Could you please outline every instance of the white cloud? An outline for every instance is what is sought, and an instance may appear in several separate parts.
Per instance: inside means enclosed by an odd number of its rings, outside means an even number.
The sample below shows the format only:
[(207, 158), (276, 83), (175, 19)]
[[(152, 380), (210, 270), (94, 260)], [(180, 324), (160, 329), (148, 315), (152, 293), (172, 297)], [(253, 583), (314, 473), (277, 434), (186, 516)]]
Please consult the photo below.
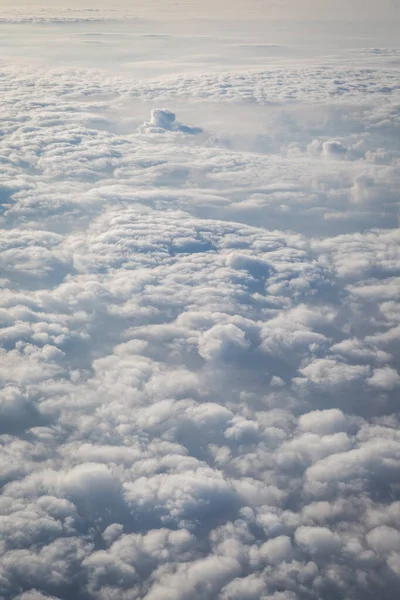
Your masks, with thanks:
[(230, 348), (233, 351), (242, 349), (245, 350), (249, 347), (249, 343), (245, 338), (245, 332), (232, 323), (227, 325), (216, 325), (202, 335), (199, 344), (199, 354), (204, 358), (210, 360), (214, 360), (227, 354), (229, 355)]
[(347, 148), (338, 140), (328, 140), (322, 144), (323, 153), (326, 157), (330, 157), (339, 158), (347, 153)]
[[(281, 42), (292, 61), (272, 44), (266, 49), (225, 23), (226, 33), (193, 38), (188, 31), (150, 32), (148, 22), (130, 22), (133, 33), (105, 19), (100, 33), (97, 24), (68, 24), (72, 42), (64, 58), (18, 58), (10, 35), (5, 42), (17, 62), (2, 67), (2, 130), (0, 140), (1, 259), (0, 472), (0, 596), (6, 600), (162, 600), (293, 600), (394, 598), (399, 585), (398, 490), (400, 445), (398, 416), (399, 298), (398, 162), (400, 158), (396, 51), (332, 48), (320, 58), (296, 57), (298, 47)], [(56, 16), (47, 8), (37, 16), (66, 35), (66, 19), (104, 19), (103, 10), (61, 14), (58, 26), (49, 23)], [(142, 49), (148, 64), (131, 56)], [(25, 22), (27, 42), (34, 33)]]
[(324, 358), (322, 359), (316, 359), (300, 370), (300, 373), (307, 378), (306, 379), (315, 384), (324, 386), (339, 385), (353, 382), (354, 381), (369, 374), (369, 370), (368, 367), (357, 365), (349, 365), (330, 359)]
[(386, 554), (386, 553), (400, 550), (400, 537), (399, 532), (395, 529), (386, 526), (382, 526), (374, 529), (369, 532), (366, 537), (369, 546), (373, 549), (380, 553)]
[(302, 430), (323, 435), (331, 434), (344, 431), (348, 428), (348, 421), (342, 411), (338, 409), (330, 409), (326, 410), (313, 411), (302, 415), (299, 419), (299, 425)]
[(178, 121), (176, 119), (176, 115), (171, 111), (167, 109), (153, 109), (151, 112), (150, 121), (144, 122), (140, 129), (141, 132), (146, 133), (146, 132), (156, 134), (162, 132), (169, 131), (180, 132), (186, 134), (193, 135), (201, 133), (202, 129), (183, 125)]
[(334, 535), (328, 528), (322, 527), (309, 527), (305, 526), (297, 529), (295, 538), (297, 543), (302, 546), (313, 555), (319, 554), (321, 555), (335, 553), (339, 551), (341, 545), (339, 537)]
[(373, 376), (367, 379), (367, 384), (372, 387), (376, 389), (391, 390), (400, 385), (400, 376), (396, 370), (388, 366), (386, 367), (374, 369)]

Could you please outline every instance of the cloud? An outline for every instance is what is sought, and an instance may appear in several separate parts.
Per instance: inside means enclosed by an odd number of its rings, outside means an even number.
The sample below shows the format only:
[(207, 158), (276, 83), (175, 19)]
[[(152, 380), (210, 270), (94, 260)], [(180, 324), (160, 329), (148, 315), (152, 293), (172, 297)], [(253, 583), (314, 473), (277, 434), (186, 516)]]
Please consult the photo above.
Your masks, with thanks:
[(387, 367), (380, 368), (374, 369), (373, 375), (367, 381), (368, 385), (374, 388), (378, 389), (389, 390), (393, 389), (400, 384), (400, 376), (394, 368)]
[[(83, 585), (92, 597), (130, 595), (186, 597), (195, 588), (206, 597), (240, 597), (242, 571), (263, 572), (261, 589), (270, 595), (280, 592), (272, 567), (280, 569), (290, 592), (301, 596), (302, 589), (286, 568), (306, 569), (303, 585), (310, 586), (317, 576), (308, 564), (315, 561), (324, 581), (343, 549), (357, 545), (351, 564), (355, 567), (361, 553), (379, 552), (364, 572), (367, 578), (382, 559), (393, 564), (393, 551), (384, 556), (367, 542), (367, 520), (372, 510), (391, 506), (390, 491), (397, 475), (398, 436), (385, 415), (385, 401), (390, 408), (393, 375), (392, 354), (379, 354), (360, 336), (361, 330), (383, 332), (392, 323), (372, 322), (359, 303), (369, 306), (370, 296), (358, 295), (348, 282), (360, 281), (355, 270), (337, 270), (340, 248), (334, 240), (325, 240), (323, 262), (302, 236), (217, 221), (196, 219), (185, 213), (122, 204), (103, 209), (84, 232), (71, 232), (56, 239), (57, 252), (73, 258), (73, 269), (64, 281), (44, 289), (4, 290), (1, 298), (10, 318), (24, 322), (24, 342), (7, 350), (3, 379), (9, 382), (5, 440), (11, 454), (13, 470), (5, 470), (3, 533), (7, 557), (4, 594), (13, 594), (15, 576), (26, 591), (36, 588), (60, 598), (67, 597), (71, 568), (73, 585)], [(58, 581), (37, 565), (35, 577), (9, 570), (19, 551), (32, 552), (39, 539), (52, 554), (56, 540), (63, 554)], [(364, 253), (369, 244), (384, 244), (387, 233), (359, 236), (352, 253)], [(352, 313), (360, 328), (357, 345), (341, 325)], [(132, 557), (140, 535), (149, 540), (143, 559)], [(37, 528), (18, 536), (17, 524), (33, 519)], [(184, 537), (172, 554), (166, 554), (173, 532)], [(29, 431), (30, 447), (19, 447), (16, 434)], [(340, 571), (346, 586), (357, 585), (349, 572)], [(340, 285), (341, 294), (327, 300), (326, 291)], [(389, 265), (378, 262), (375, 280)], [(38, 281), (46, 281), (46, 273), (37, 271)], [(383, 404), (376, 408), (377, 386)], [(261, 588), (252, 583), (250, 598)], [(35, 462), (25, 459), (34, 450)], [(382, 588), (371, 580), (372, 590)], [(204, 581), (204, 569), (212, 574)], [(76, 362), (77, 350), (84, 358)]]
[(191, 127), (183, 125), (177, 121), (174, 113), (167, 109), (152, 109), (151, 114), (150, 121), (144, 123), (140, 128), (140, 132), (159, 133), (165, 131), (175, 131), (191, 135), (195, 135), (201, 133), (202, 129), (198, 127)]
[(322, 527), (299, 527), (296, 531), (296, 540), (300, 546), (304, 547), (306, 551), (310, 552), (311, 555), (329, 555), (337, 553), (340, 549), (341, 545), (338, 537), (334, 535), (330, 529)]
[[(398, 493), (400, 442), (398, 417), (399, 339), (398, 123), (397, 67), (386, 62), (386, 53), (360, 51), (353, 66), (332, 56), (326, 66), (311, 58), (262, 68), (243, 59), (232, 71), (217, 63), (205, 72), (174, 62), (176, 73), (135, 79), (130, 73), (106, 76), (104, 70), (13, 65), (2, 68), (4, 86), (0, 168), (2, 173), (0, 329), (0, 481), (0, 596), (6, 600), (164, 600), (290, 600), (394, 598), (399, 587), (400, 562)], [(186, 122), (200, 123), (201, 129), (180, 124), (171, 110), (151, 108), (165, 102)]]
[(327, 157), (333, 157), (338, 158), (346, 154), (347, 148), (338, 140), (330, 140), (323, 143), (322, 146), (323, 154)]
[(338, 409), (329, 409), (327, 410), (312, 411), (303, 415), (299, 418), (299, 425), (302, 430), (322, 435), (333, 434), (347, 429), (348, 425), (348, 421), (342, 411)]
[(232, 323), (227, 325), (215, 325), (209, 330), (204, 333), (199, 343), (199, 355), (208, 360), (214, 360), (225, 355), (229, 355), (230, 350), (234, 351), (242, 349), (246, 350), (249, 345), (245, 338), (245, 332)]

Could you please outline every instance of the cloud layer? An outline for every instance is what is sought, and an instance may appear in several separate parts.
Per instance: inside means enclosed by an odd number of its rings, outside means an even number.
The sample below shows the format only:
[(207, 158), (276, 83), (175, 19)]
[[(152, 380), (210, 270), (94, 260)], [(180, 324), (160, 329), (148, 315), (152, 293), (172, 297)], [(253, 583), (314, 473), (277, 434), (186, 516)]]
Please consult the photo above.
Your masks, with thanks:
[[(0, 597), (5, 600), (259, 600), (393, 600), (400, 585), (400, 440), (398, 415), (400, 314), (398, 200), (399, 167), (398, 68), (322, 68), (314, 63), (273, 69), (166, 76), (154, 79), (107, 78), (98, 70), (4, 67), (0, 148), (1, 247), (0, 476)], [(386, 53), (373, 52), (374, 60), (387, 61)]]

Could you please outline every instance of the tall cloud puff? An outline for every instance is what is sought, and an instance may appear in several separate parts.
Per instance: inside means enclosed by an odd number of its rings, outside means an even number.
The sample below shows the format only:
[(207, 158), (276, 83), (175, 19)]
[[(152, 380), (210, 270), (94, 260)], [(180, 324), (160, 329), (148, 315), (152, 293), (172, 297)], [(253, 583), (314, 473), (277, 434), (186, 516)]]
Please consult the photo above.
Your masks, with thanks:
[(191, 127), (183, 125), (178, 121), (176, 119), (176, 115), (171, 111), (167, 109), (153, 109), (151, 112), (150, 121), (144, 123), (140, 128), (140, 132), (158, 133), (166, 131), (172, 131), (179, 132), (191, 135), (195, 135), (202, 132), (202, 129), (198, 127)]

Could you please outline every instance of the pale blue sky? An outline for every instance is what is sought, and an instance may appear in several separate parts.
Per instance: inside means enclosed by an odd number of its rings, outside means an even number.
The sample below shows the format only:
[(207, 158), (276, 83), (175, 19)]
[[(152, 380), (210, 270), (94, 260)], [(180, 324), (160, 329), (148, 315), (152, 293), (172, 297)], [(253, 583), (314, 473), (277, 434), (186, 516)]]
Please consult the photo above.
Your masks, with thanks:
[(155, 0), (151, 1), (139, 0), (121, 0), (116, 6), (104, 0), (87, 0), (83, 2), (76, 0), (0, 0), (0, 6), (4, 9), (35, 9), (44, 7), (54, 9), (73, 8), (78, 10), (89, 8), (116, 12), (120, 9), (123, 11), (132, 10), (139, 15), (152, 15), (159, 14), (177, 16), (201, 16), (239, 18), (253, 16), (260, 17), (306, 19), (333, 19), (337, 20), (358, 19), (368, 19), (391, 20), (400, 18), (400, 2), (396, 0), (337, 0), (333, 1), (319, 0), (237, 0), (232, 2), (228, 0), (221, 0), (217, 3), (210, 0)]

